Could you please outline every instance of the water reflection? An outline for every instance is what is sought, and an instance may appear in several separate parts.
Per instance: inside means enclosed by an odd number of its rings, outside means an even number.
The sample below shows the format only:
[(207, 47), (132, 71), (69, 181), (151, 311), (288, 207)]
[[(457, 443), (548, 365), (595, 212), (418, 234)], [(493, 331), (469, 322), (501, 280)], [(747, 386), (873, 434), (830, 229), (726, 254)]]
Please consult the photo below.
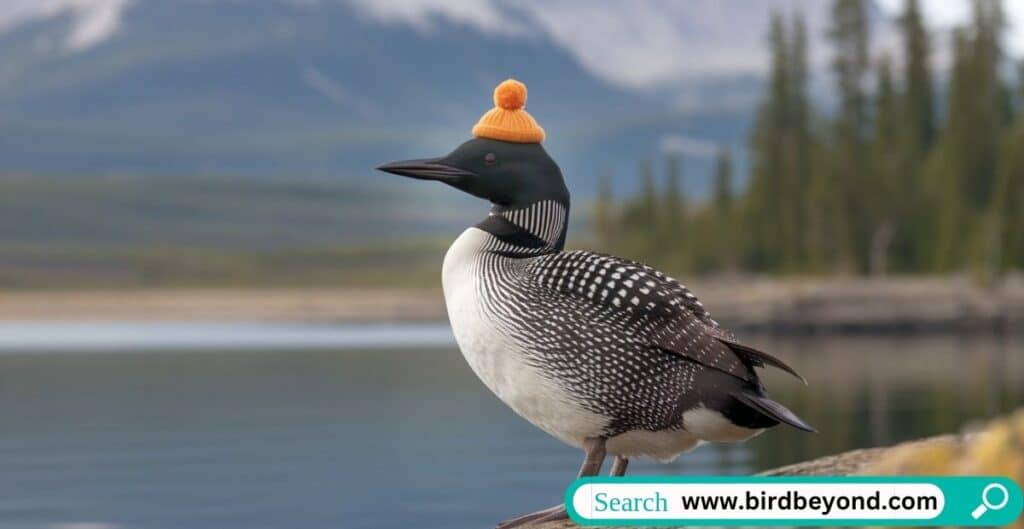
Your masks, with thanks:
[[(485, 527), (506, 516), (557, 502), (580, 456), (516, 417), (482, 387), (452, 347), (427, 348), (265, 351), (255, 354), (214, 353), (10, 354), (0, 357), (0, 402), (4, 429), (0, 438), (0, 528), (34, 528), (86, 522), (119, 528), (217, 528), (302, 527), (389, 528), (412, 522), (424, 527)], [(749, 473), (829, 453), (956, 430), (967, 420), (998, 414), (1024, 403), (1024, 351), (1020, 343), (946, 338), (912, 339), (749, 339), (791, 361), (811, 382), (807, 388), (784, 375), (769, 373), (766, 381), (774, 397), (800, 413), (821, 431), (816, 436), (779, 428), (743, 445), (706, 445), (668, 465), (637, 461), (630, 471), (647, 474), (702, 474)]]
[(255, 322), (104, 322), (0, 321), (0, 353), (25, 353), (89, 352), (93, 353), (214, 350), (255, 351), (294, 349), (343, 349), (362, 348), (369, 349), (415, 347), (439, 347), (454, 346), (454, 338), (448, 326), (436, 323), (414, 324), (343, 324)]

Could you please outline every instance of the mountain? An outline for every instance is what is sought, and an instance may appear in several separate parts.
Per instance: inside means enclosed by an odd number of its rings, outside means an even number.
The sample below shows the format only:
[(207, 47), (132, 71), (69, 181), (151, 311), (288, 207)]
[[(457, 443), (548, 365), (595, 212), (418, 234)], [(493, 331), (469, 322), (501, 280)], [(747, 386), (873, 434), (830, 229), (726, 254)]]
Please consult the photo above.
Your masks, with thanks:
[[(813, 36), (823, 34), (824, 3), (816, 0), (637, 2), (562, 0), (552, 2), (499, 0), (458, 3), (290, 0), (239, 1), (235, 0), (41, 0), (37, 3), (13, 1), (16, 8), (0, 28), (0, 172), (76, 175), (103, 174), (287, 176), (327, 176), (356, 182), (382, 177), (370, 169), (391, 159), (442, 154), (467, 138), (473, 122), (491, 105), (490, 90), (510, 75), (525, 81), (532, 91), (528, 107), (550, 134), (546, 146), (562, 164), (572, 189), (584, 195), (592, 191), (599, 171), (612, 173), (618, 189), (633, 189), (637, 164), (669, 150), (684, 154), (690, 192), (703, 193), (711, 154), (717, 144), (742, 146), (763, 71), (763, 36), (770, 9), (805, 10)], [(811, 62), (824, 63), (819, 45)]]

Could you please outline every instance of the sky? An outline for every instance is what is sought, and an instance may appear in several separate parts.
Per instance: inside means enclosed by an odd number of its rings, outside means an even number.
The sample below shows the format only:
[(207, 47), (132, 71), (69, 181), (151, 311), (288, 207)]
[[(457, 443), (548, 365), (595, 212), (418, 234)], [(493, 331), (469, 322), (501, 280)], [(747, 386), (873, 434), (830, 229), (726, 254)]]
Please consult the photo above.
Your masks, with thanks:
[[(770, 13), (800, 11), (806, 16), (809, 32), (811, 69), (823, 70), (830, 60), (826, 36), (830, 2), (825, 0), (632, 0), (627, 3), (622, 0), (440, 0), (439, 0), (347, 0), (377, 22), (405, 24), (424, 32), (432, 31), (438, 15), (469, 25), (489, 34), (520, 34), (541, 33), (558, 43), (577, 58), (581, 65), (607, 82), (628, 89), (645, 89), (674, 84), (690, 77), (711, 77), (721, 74), (762, 73), (765, 67), (765, 29)], [(940, 33), (969, 20), (969, 0), (921, 0), (929, 25)], [(1010, 24), (1007, 33), (1007, 44), (1012, 55), (1024, 58), (1024, 0), (1004, 0)], [(877, 51), (888, 50), (898, 56), (898, 36), (891, 26), (873, 29), (874, 47)], [(874, 0), (884, 14), (894, 18), (902, 10), (904, 0)], [(948, 53), (943, 40), (937, 40), (935, 55), (936, 66), (941, 69), (948, 65)], [(511, 9), (524, 16), (512, 19), (503, 14)]]

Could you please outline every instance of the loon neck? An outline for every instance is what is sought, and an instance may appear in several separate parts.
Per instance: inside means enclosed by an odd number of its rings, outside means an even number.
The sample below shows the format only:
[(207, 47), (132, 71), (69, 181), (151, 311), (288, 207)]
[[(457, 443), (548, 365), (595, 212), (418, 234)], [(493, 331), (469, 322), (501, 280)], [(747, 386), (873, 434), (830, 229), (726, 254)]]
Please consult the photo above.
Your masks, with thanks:
[(476, 224), (476, 227), (488, 233), (496, 239), (496, 244), (487, 250), (509, 257), (529, 257), (562, 251), (564, 247), (568, 222), (568, 205), (555, 200), (543, 200), (521, 208), (513, 208), (497, 205), (493, 205), (487, 218)]

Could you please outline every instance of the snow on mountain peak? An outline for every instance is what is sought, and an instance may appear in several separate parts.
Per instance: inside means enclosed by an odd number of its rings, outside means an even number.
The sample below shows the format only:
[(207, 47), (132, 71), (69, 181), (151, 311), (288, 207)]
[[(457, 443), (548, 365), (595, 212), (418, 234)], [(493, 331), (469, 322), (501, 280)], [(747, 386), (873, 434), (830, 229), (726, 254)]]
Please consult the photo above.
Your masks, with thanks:
[(17, 26), (25, 22), (37, 19), (70, 14), (72, 18), (72, 25), (62, 45), (66, 51), (75, 52), (86, 49), (103, 41), (115, 33), (121, 22), (123, 12), (130, 4), (132, 0), (7, 0), (0, 5), (0, 32)]

